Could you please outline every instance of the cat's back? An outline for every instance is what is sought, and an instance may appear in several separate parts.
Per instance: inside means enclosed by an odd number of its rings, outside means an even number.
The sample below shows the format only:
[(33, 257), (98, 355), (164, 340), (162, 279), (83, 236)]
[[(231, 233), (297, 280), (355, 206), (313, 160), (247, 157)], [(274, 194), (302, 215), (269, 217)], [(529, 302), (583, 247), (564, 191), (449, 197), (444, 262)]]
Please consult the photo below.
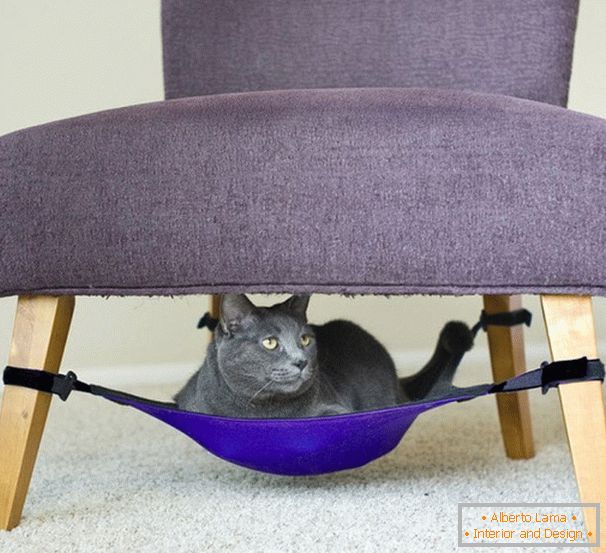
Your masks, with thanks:
[(358, 325), (350, 321), (338, 319), (319, 325), (312, 325), (316, 338), (320, 370), (339, 394), (352, 398), (354, 409), (370, 409), (394, 404), (399, 401), (399, 388), (395, 366), (391, 357), (385, 348), (375, 337)]
[(342, 350), (349, 353), (353, 351), (367, 355), (372, 353), (389, 356), (388, 352), (378, 340), (363, 328), (351, 321), (340, 319), (336, 319), (321, 325), (312, 325), (318, 344), (319, 350), (325, 350), (329, 351)]

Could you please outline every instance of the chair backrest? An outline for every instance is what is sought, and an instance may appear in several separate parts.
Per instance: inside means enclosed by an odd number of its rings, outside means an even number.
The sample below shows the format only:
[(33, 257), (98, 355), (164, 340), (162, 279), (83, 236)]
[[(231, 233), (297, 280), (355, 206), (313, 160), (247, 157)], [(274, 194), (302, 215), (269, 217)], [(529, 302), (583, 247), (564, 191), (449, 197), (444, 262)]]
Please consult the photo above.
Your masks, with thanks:
[(367, 87), (426, 87), (459, 88), (510, 95), (560, 105), (566, 104), (578, 4), (578, 0), (162, 0), (162, 12), (166, 98), (171, 98), (219, 93), (298, 88)]

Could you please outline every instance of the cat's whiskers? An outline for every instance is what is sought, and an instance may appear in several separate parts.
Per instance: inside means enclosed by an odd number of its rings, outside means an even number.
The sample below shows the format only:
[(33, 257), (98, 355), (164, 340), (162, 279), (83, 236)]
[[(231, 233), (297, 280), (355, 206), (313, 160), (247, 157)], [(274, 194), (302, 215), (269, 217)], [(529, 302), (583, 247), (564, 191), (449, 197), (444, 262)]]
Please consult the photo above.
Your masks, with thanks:
[(253, 404), (254, 399), (266, 388), (273, 382), (272, 380), (268, 380), (268, 382), (261, 387), (250, 399), (248, 403), (251, 404)]

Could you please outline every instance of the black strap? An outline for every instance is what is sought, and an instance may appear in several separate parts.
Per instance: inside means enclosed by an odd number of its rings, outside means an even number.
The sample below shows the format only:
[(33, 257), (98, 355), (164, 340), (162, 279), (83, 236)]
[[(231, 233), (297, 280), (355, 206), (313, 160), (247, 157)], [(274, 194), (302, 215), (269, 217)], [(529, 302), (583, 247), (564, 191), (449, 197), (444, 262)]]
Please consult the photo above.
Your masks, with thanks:
[[(482, 384), (465, 388), (455, 388), (443, 397), (451, 397), (466, 396), (459, 401), (464, 401), (473, 397), (491, 393), (520, 391), (540, 387), (544, 393), (560, 384), (578, 381), (597, 380), (603, 381), (605, 373), (603, 363), (598, 359), (589, 359), (583, 357), (578, 359), (559, 361), (550, 363), (545, 362), (537, 369), (518, 375), (500, 383), (492, 384)], [(74, 373), (70, 370), (66, 375), (54, 374), (40, 370), (8, 366), (4, 369), (3, 378), (4, 384), (21, 386), (37, 390), (57, 394), (64, 402), (73, 390), (104, 396), (119, 395), (123, 397), (124, 393), (79, 381)], [(150, 401), (138, 397), (142, 401)]]
[(485, 310), (482, 310), (480, 320), (472, 328), (472, 332), (474, 337), (480, 329), (486, 331), (488, 326), (507, 326), (509, 327), (524, 324), (527, 326), (531, 326), (532, 316), (531, 312), (525, 309), (514, 310), (514, 311), (491, 314), (487, 314)]
[[(474, 337), (480, 329), (486, 331), (488, 326), (515, 326), (520, 324), (531, 325), (532, 317), (531, 312), (525, 309), (514, 310), (514, 311), (491, 314), (487, 314), (485, 310), (482, 310), (480, 318), (478, 322), (471, 329)], [(219, 320), (211, 316), (209, 312), (206, 312), (197, 324), (197, 328), (207, 328), (211, 331), (214, 331), (218, 324)]]
[(72, 390), (76, 390), (91, 393), (91, 389), (89, 385), (79, 380), (74, 372), (70, 371), (64, 375), (60, 374), (55, 374), (39, 370), (7, 366), (4, 371), (3, 376), (3, 383), (9, 385), (16, 385), (37, 390), (56, 394), (64, 401), (68, 398)]
[(203, 316), (199, 321), (197, 327), (199, 329), (206, 327), (212, 332), (217, 327), (219, 320), (212, 317), (208, 311)]
[(538, 387), (540, 386), (544, 395), (551, 388), (556, 387), (562, 383), (590, 380), (604, 380), (605, 371), (603, 363), (598, 359), (590, 359), (584, 357), (576, 359), (550, 362), (543, 362), (540, 368), (518, 375), (503, 382), (495, 384), (490, 388), (490, 393), (519, 391)]

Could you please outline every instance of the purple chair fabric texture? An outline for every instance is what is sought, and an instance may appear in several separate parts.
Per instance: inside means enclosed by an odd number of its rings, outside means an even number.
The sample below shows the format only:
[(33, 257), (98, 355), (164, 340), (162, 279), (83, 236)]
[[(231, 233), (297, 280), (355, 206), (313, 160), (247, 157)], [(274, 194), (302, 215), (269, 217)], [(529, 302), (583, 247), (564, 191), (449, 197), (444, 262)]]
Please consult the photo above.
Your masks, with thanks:
[(377, 88), (262, 92), (196, 97), (113, 110), (35, 127), (0, 138), (0, 205), (2, 212), (0, 293), (131, 294), (170, 294), (238, 291), (366, 293), (579, 293), (606, 295), (606, 121), (542, 103), (503, 96), (453, 90)]
[(199, 96), (103, 112), (31, 128), (0, 137), (0, 296), (29, 293), (142, 295), (226, 292), (440, 293), (574, 293), (605, 295), (606, 121), (559, 108), (566, 101), (578, 0), (351, 0), (301, 1), (164, 0), (162, 12), (166, 91), (169, 98)]
[(234, 92), (286, 89), (373, 87), (433, 87), (497, 93), (561, 105), (566, 104), (578, 0), (258, 0), (246, 2), (238, 0), (163, 0), (163, 25), (165, 84), (167, 98)]

